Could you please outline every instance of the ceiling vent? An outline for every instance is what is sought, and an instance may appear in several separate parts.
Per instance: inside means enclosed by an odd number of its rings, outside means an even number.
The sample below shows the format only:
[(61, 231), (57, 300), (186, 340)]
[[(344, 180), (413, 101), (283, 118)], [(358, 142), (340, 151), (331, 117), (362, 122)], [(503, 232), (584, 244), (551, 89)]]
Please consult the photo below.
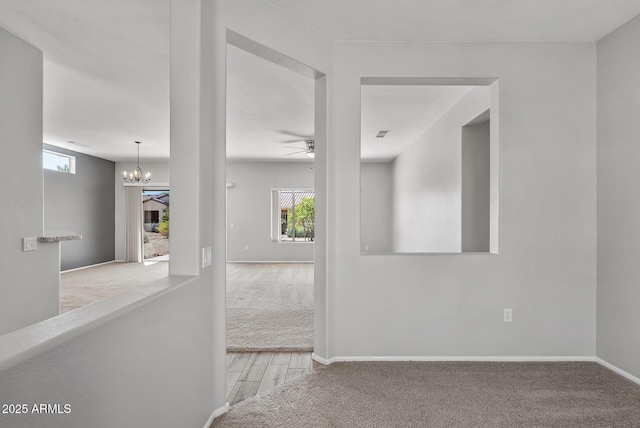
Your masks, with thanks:
[(68, 144), (77, 145), (75, 146), (84, 147), (90, 147), (87, 144), (73, 141), (67, 141)]
[(381, 130), (377, 133), (376, 138), (384, 138), (388, 132), (391, 132), (388, 130)]

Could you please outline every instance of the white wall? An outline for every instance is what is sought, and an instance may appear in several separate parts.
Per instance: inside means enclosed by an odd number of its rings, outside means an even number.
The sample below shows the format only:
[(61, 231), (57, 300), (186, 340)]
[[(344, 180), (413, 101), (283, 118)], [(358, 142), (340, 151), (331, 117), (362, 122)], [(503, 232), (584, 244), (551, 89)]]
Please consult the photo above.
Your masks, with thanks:
[(0, 173), (0, 199), (4, 208), (0, 219), (0, 335), (59, 314), (59, 243), (38, 243), (38, 251), (22, 252), (22, 238), (43, 236), (42, 109), (42, 77), (43, 67), (42, 52), (0, 28), (0, 145), (4, 161)]
[(271, 241), (271, 188), (314, 188), (313, 175), (312, 163), (284, 162), (244, 162), (229, 160), (227, 164), (227, 182), (233, 183), (234, 187), (227, 189), (227, 261), (314, 261), (314, 242), (282, 243)]
[[(315, 169), (316, 190), (326, 186), (326, 191), (316, 195), (326, 207), (316, 218), (327, 220), (315, 246), (326, 237), (326, 251), (316, 252), (316, 267), (327, 283), (315, 281), (326, 307), (316, 313), (323, 317), (316, 334), (315, 353), (322, 358), (371, 356), (594, 356), (595, 352), (595, 45), (587, 43), (329, 43), (303, 25), (263, 2), (242, 3), (223, 0), (216, 16), (228, 29), (327, 73), (327, 144), (317, 143)], [(364, 76), (482, 77), (500, 79), (500, 122), (497, 126), (500, 133), (501, 219), (500, 255), (360, 255), (360, 81)], [(502, 323), (503, 308), (514, 308), (514, 323)], [(224, 78), (214, 83), (223, 94)], [(326, 266), (318, 267), (319, 257), (326, 260)], [(223, 109), (215, 119), (223, 121)], [(225, 168), (215, 161), (212, 168)]]
[(490, 107), (489, 86), (474, 88), (462, 98), (434, 124), (426, 130), (402, 153), (394, 161), (393, 177), (394, 213), (393, 220), (394, 252), (461, 252), (462, 170), (462, 127)]
[[(218, 31), (223, 33), (227, 29), (326, 75), (331, 71), (332, 42), (271, 4), (262, 0), (247, 0), (240, 2), (233, 0), (217, 0), (215, 12), (206, 17), (203, 28), (211, 28), (212, 23), (218, 26)], [(329, 175), (333, 174), (328, 158), (328, 131), (327, 122), (332, 114), (325, 97), (332, 83), (328, 78), (317, 74), (315, 101), (315, 142), (314, 181), (316, 192), (316, 207), (314, 275), (314, 352), (322, 356), (327, 355), (328, 349), (329, 310), (327, 286), (332, 274), (328, 268), (330, 256), (327, 243), (335, 232), (331, 224), (340, 221), (340, 214), (328, 197)], [(213, 85), (212, 92), (216, 94), (216, 114), (212, 119), (217, 128), (215, 142), (224, 142), (225, 120), (225, 96), (226, 82), (222, 71), (225, 64), (225, 44), (220, 42), (225, 34), (220, 34), (214, 45), (208, 40), (207, 45), (210, 49), (214, 46), (216, 67), (220, 67), (220, 71), (214, 79), (207, 76), (207, 82)], [(213, 289), (221, 294), (215, 305), (215, 313), (224, 321), (224, 259), (217, 258), (214, 253), (214, 268), (222, 271)], [(224, 151), (221, 158), (217, 157), (208, 166), (214, 171), (225, 173)], [(226, 221), (214, 223), (216, 227), (225, 227)], [(220, 372), (224, 377), (224, 359), (220, 365)], [(358, 237), (358, 226), (350, 231)], [(222, 205), (224, 211), (224, 199)]]
[[(131, 172), (135, 170), (137, 164), (134, 162), (118, 162), (115, 166), (115, 232), (115, 260), (125, 260), (126, 248), (126, 196), (123, 184), (123, 171)], [(149, 162), (142, 160), (140, 164), (143, 173), (151, 172), (151, 181), (147, 187), (152, 187), (156, 184), (163, 184), (165, 185), (170, 183), (170, 165), (169, 161), (157, 161)]]
[[(112, 426), (103, 412), (118, 408), (140, 409), (130, 420), (141, 425), (177, 426), (203, 426), (207, 411), (224, 406), (224, 292), (225, 178), (224, 30), (229, 28), (328, 74), (319, 84), (329, 97), (325, 112), (329, 127), (316, 130), (315, 184), (321, 210), (317, 245), (323, 248), (316, 256), (316, 302), (324, 306), (317, 313), (315, 352), (323, 358), (353, 356), (592, 356), (595, 352), (595, 52), (594, 44), (331, 43), (268, 3), (259, 0), (203, 2), (203, 17), (197, 0), (172, 1), (172, 170), (172, 204), (180, 203), (172, 213), (172, 232), (179, 228), (177, 256), (170, 271), (198, 276), (183, 290), (146, 302), (129, 314), (82, 335), (65, 347), (55, 347), (0, 375), (0, 384), (7, 379), (35, 379), (29, 372), (49, 373), (53, 367), (65, 368), (45, 387), (60, 401), (99, 393), (98, 399), (82, 401), (84, 414), (102, 415), (104, 419), (81, 419), (76, 426)], [(359, 228), (360, 210), (360, 76), (484, 76), (501, 78), (501, 255), (374, 256), (360, 255)], [(213, 268), (199, 270), (199, 251), (201, 246), (213, 246)], [(514, 323), (502, 324), (502, 308), (514, 308)], [(20, 398), (37, 400), (40, 387), (25, 389)], [(166, 347), (174, 342), (187, 351), (177, 354)], [(104, 361), (110, 364), (107, 374), (101, 374)], [(93, 359), (102, 353), (113, 359)], [(23, 426), (46, 426), (26, 421)]]
[(462, 223), (461, 228), (462, 252), (488, 252), (490, 248), (490, 119), (483, 123), (470, 125), (462, 127), (462, 160), (461, 207)]
[(598, 283), (597, 306), (597, 356), (635, 376), (640, 377), (640, 316), (638, 305), (640, 301), (640, 273), (637, 266), (640, 253), (640, 172), (638, 165), (640, 125), (638, 114), (640, 110), (640, 57), (637, 50), (640, 33), (640, 16), (629, 22), (597, 43), (597, 95), (598, 99), (597, 130), (598, 257), (597, 262)]
[[(180, 249), (172, 254), (170, 270), (173, 276), (150, 296), (135, 297), (116, 313), (108, 312), (90, 324), (84, 324), (82, 318), (71, 312), (43, 323), (0, 338), (0, 389), (4, 402), (49, 403), (71, 403), (71, 415), (52, 415), (12, 418), (8, 425), (15, 427), (111, 427), (115, 426), (202, 427), (214, 410), (223, 411), (225, 402), (224, 267), (200, 269), (200, 246), (212, 246), (223, 267), (224, 237), (224, 125), (215, 120), (224, 109), (224, 98), (212, 92), (206, 82), (200, 82), (201, 65), (208, 80), (224, 79), (224, 67), (215, 67), (209, 55), (223, 56), (224, 49), (215, 51), (215, 46), (224, 46), (224, 37), (218, 39), (217, 30), (225, 28), (214, 21), (217, 14), (214, 2), (194, 0), (172, 0), (171, 70), (171, 167), (181, 173), (172, 180), (172, 204), (179, 206), (172, 210), (172, 234), (172, 249)], [(122, 301), (128, 296), (119, 295), (87, 307), (83, 313), (89, 317)], [(204, 13), (213, 25), (199, 26)], [(211, 167), (217, 159), (223, 167), (214, 172)], [(14, 359), (13, 348), (27, 348)], [(201, 50), (200, 38), (206, 39), (208, 48)], [(41, 149), (41, 135), (37, 141)], [(211, 189), (201, 193), (200, 188)]]
[(35, 403), (69, 404), (71, 412), (67, 414), (3, 414), (0, 418), (0, 426), (16, 428), (145, 427), (203, 427), (212, 410), (211, 393), (212, 382), (210, 349), (212, 339), (205, 326), (209, 325), (202, 292), (202, 286), (192, 282), (149, 301), (142, 305), (137, 304), (115, 317), (105, 316), (105, 321), (89, 328), (78, 327), (81, 332), (64, 328), (72, 323), (102, 312), (128, 296), (120, 295), (109, 301), (104, 300), (65, 314), (43, 325), (12, 335), (0, 337), (0, 358), (13, 346), (21, 347), (25, 337), (38, 342), (47, 338), (52, 331), (62, 333), (48, 344), (43, 342), (35, 355), (25, 354), (19, 355), (17, 361), (0, 359), (0, 395), (6, 403), (27, 403), (30, 411)]
[(360, 206), (361, 214), (360, 225), (361, 241), (361, 251), (368, 252), (391, 252), (393, 247), (392, 235), (393, 223), (393, 177), (392, 162), (368, 163), (364, 161), (361, 165), (361, 202)]
[[(329, 78), (329, 202), (341, 216), (333, 225), (329, 247), (329, 357), (385, 356), (591, 356), (595, 355), (595, 77), (595, 45), (586, 43), (339, 43), (334, 44), (334, 66)], [(359, 227), (359, 156), (360, 80), (362, 76), (489, 77), (500, 78), (501, 247), (499, 255), (359, 255), (360, 241), (352, 231)], [(503, 308), (513, 308), (514, 323), (502, 323)]]

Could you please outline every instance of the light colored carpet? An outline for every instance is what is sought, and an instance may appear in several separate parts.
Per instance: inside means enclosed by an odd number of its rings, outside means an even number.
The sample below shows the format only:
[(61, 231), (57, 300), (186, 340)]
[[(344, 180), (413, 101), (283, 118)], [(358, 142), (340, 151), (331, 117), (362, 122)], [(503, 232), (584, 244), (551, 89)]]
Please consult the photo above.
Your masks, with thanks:
[(133, 290), (161, 278), (168, 276), (168, 263), (164, 262), (148, 263), (132, 263), (116, 262), (93, 267), (61, 273), (60, 280), (60, 313), (64, 313), (69, 311), (127, 291)]
[(267, 264), (227, 263), (227, 350), (231, 352), (282, 351), (308, 352), (313, 350), (313, 264)]
[(395, 362), (360, 362), (356, 363), (340, 363), (318, 368), (314, 371), (233, 406), (228, 413), (216, 419), (211, 427), (467, 427), (640, 427), (640, 386), (633, 383), (595, 363)]

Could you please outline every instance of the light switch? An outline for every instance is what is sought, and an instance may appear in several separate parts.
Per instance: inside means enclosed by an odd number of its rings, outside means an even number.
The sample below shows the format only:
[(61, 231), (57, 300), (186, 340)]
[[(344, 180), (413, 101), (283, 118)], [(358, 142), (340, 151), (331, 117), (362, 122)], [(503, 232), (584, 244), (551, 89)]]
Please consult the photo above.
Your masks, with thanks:
[(210, 247), (204, 247), (206, 248), (202, 248), (202, 267), (203, 269), (212, 265), (212, 248)]

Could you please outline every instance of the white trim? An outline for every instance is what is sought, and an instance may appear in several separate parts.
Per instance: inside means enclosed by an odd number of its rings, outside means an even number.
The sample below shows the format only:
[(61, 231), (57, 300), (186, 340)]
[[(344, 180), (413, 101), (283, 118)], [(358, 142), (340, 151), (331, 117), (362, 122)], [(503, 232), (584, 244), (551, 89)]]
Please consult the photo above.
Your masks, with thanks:
[(311, 358), (315, 361), (319, 363), (324, 365), (328, 365), (332, 363), (331, 359), (328, 360), (321, 357), (314, 353), (313, 352)]
[(610, 370), (622, 376), (635, 383), (640, 385), (640, 378), (637, 377), (629, 373), (606, 361), (596, 357), (595, 360), (597, 363)]
[(122, 183), (123, 187), (142, 187), (149, 190), (154, 190), (154, 188), (160, 188), (157, 190), (169, 190), (170, 192), (170, 187), (169, 183), (157, 183), (153, 182), (145, 183), (128, 183), (124, 182)]
[(65, 270), (60, 272), (60, 273), (64, 273), (76, 271), (91, 268), (109, 264), (117, 262), (120, 262), (120, 260), (112, 260), (110, 261), (104, 262), (91, 265), (84, 266), (76, 268)]
[(303, 241), (283, 240), (280, 240), (276, 241), (270, 241), (279, 244), (314, 244), (315, 241)]
[(341, 357), (340, 356), (327, 359), (312, 354), (312, 358), (316, 361), (322, 364), (327, 365), (337, 362), (370, 362), (374, 361), (383, 362), (404, 362), (408, 361), (423, 362), (595, 362), (597, 358), (586, 356), (490, 356), (383, 356), (361, 357), (357, 356)]
[(313, 259), (312, 261), (307, 260), (301, 261), (272, 261), (268, 260), (264, 261), (248, 261), (240, 260), (238, 261), (228, 260), (227, 263), (232, 263), (261, 264), (301, 264), (303, 263), (308, 264), (312, 264), (314, 263)]
[(216, 417), (220, 416), (225, 413), (228, 412), (230, 406), (228, 402), (222, 407), (214, 410), (213, 412), (205, 424), (203, 428), (209, 428), (213, 422)]
[(168, 183), (160, 183), (150, 182), (146, 184), (145, 183), (143, 190), (149, 190), (153, 191), (156, 190), (166, 190), (170, 192), (170, 184)]

